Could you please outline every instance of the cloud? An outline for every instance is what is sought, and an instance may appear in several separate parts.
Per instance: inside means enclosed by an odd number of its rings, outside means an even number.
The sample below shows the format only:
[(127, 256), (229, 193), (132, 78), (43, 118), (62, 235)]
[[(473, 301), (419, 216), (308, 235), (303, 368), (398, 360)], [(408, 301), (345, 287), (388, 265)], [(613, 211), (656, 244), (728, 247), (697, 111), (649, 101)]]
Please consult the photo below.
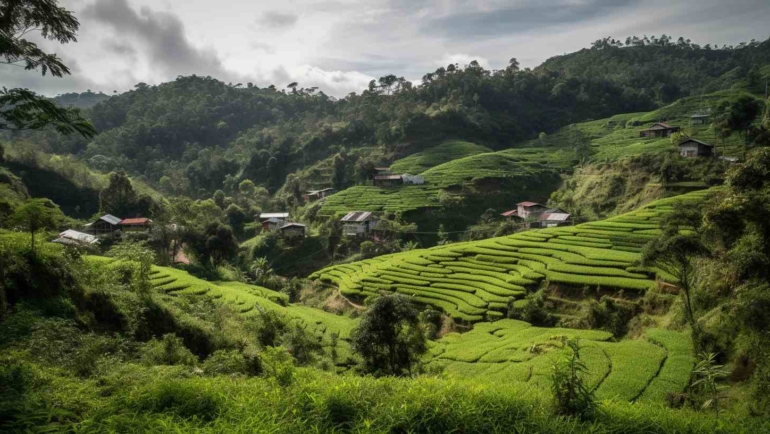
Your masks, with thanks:
[(448, 39), (487, 38), (546, 29), (550, 27), (580, 23), (611, 14), (623, 9), (637, 4), (640, 0), (561, 0), (557, 3), (528, 0), (512, 6), (482, 9), (475, 7), (463, 10), (454, 9), (449, 14), (428, 20), (421, 27), (421, 31), (426, 34), (435, 35)]
[(130, 37), (144, 46), (152, 69), (158, 69), (167, 76), (194, 74), (231, 78), (232, 74), (225, 70), (215, 50), (195, 48), (187, 39), (184, 32), (184, 25), (178, 17), (170, 13), (155, 11), (143, 6), (138, 13), (128, 5), (127, 0), (99, 0), (83, 8), (83, 17), (97, 21), (112, 28), (120, 38)]
[(267, 11), (262, 14), (261, 17), (257, 19), (257, 22), (260, 26), (273, 29), (282, 29), (292, 27), (298, 20), (298, 15), (290, 13), (286, 13), (275, 11)]
[(292, 82), (298, 82), (299, 86), (304, 88), (315, 87), (329, 95), (343, 96), (351, 92), (360, 92), (367, 87), (369, 82), (374, 78), (356, 71), (340, 71), (342, 70), (331, 71), (325, 70), (312, 65), (302, 65), (288, 69), (282, 66), (278, 67), (272, 72), (271, 81), (280, 89)]

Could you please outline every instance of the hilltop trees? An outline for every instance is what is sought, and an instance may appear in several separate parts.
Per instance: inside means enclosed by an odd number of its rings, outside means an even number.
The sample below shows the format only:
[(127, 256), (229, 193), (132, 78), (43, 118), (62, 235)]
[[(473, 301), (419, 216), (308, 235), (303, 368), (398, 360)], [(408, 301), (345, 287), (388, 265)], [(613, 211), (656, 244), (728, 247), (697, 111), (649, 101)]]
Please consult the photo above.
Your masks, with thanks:
[(149, 196), (138, 194), (134, 189), (130, 180), (125, 172), (121, 171), (110, 174), (109, 185), (100, 192), (100, 212), (112, 214), (121, 217), (150, 216), (153, 208), (153, 201)]
[(411, 374), (412, 368), (427, 349), (425, 338), (419, 322), (419, 313), (411, 304), (408, 298), (397, 294), (392, 294), (379, 297), (369, 307), (352, 336), (352, 345), (354, 349), (363, 359), (363, 367), (366, 372), (382, 375), (400, 375)]

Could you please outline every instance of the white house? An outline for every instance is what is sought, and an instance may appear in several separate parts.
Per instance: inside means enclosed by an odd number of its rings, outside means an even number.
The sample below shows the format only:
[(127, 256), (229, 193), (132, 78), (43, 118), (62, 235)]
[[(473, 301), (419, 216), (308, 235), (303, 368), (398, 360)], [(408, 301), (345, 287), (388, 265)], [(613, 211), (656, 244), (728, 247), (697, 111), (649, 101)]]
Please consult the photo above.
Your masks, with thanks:
[(67, 245), (93, 245), (99, 242), (99, 239), (95, 236), (85, 233), (70, 229), (60, 233), (57, 239), (56, 239), (51, 242)]
[(420, 185), (425, 183), (425, 180), (423, 176), (418, 175), (403, 174), (401, 177), (404, 185)]
[(288, 223), (289, 217), (289, 212), (281, 212), (279, 213), (261, 213), (259, 217), (263, 227), (263, 230), (276, 230)]

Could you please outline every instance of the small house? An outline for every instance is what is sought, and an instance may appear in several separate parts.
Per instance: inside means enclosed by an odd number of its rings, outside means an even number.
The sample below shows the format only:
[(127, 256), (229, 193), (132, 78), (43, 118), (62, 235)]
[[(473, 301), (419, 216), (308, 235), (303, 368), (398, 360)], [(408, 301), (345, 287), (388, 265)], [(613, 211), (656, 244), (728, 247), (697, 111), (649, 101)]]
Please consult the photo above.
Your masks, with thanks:
[(699, 125), (706, 124), (708, 123), (710, 119), (710, 115), (708, 114), (694, 114), (690, 116), (690, 124), (693, 125)]
[(110, 214), (105, 214), (95, 221), (85, 226), (85, 231), (90, 234), (97, 236), (109, 235), (120, 229), (120, 224), (122, 219)]
[(402, 181), (404, 185), (421, 185), (425, 183), (425, 180), (423, 176), (417, 175), (403, 174), (402, 176), (401, 174)]
[(548, 208), (543, 205), (538, 203), (526, 201), (524, 202), (517, 203), (517, 216), (523, 219), (531, 218), (535, 218), (542, 214)]
[(656, 123), (647, 129), (640, 131), (640, 137), (655, 138), (661, 138), (670, 137), (671, 134), (680, 130), (680, 127), (676, 126), (671, 126), (665, 123)]
[(401, 175), (375, 175), (373, 178), (373, 185), (383, 187), (392, 187), (404, 184), (403, 183), (403, 179)]
[(345, 236), (358, 236), (367, 235), (371, 233), (379, 218), (370, 212), (355, 211), (347, 213), (340, 221), (343, 223), (343, 232)]
[(277, 213), (260, 213), (259, 218), (265, 231), (276, 230), (288, 223), (289, 216), (289, 212), (281, 212)]
[(282, 237), (287, 238), (293, 238), (304, 237), (306, 232), (306, 225), (298, 223), (287, 223), (279, 228), (280, 233)]
[(326, 197), (335, 193), (337, 189), (331, 188), (325, 188), (318, 190), (311, 190), (306, 193), (303, 197), (305, 202), (310, 202), (322, 199)]
[(133, 218), (123, 219), (120, 223), (120, 227), (123, 232), (146, 232), (150, 230), (152, 223), (151, 219), (141, 217), (143, 218)]
[(540, 227), (552, 227), (563, 226), (572, 224), (571, 216), (569, 213), (559, 212), (546, 212), (541, 215), (539, 219)]
[(678, 144), (680, 156), (687, 158), (706, 157), (710, 157), (714, 156), (714, 146), (698, 140), (690, 138)]
[(88, 246), (97, 244), (100, 240), (98, 238), (92, 235), (70, 229), (60, 233), (58, 237), (54, 240), (52, 242), (65, 245), (82, 246)]

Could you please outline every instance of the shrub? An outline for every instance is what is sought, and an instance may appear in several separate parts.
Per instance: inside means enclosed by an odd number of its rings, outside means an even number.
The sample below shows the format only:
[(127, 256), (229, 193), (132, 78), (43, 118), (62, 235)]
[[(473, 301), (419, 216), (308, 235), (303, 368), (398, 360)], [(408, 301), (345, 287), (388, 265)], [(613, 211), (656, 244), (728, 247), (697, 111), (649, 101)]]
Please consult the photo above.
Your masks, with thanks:
[(166, 380), (150, 386), (138, 393), (136, 398), (132, 398), (125, 403), (127, 407), (142, 413), (170, 413), (183, 418), (196, 418), (206, 421), (212, 420), (220, 413), (221, 397), (217, 394), (206, 389), (202, 385), (186, 381), (172, 381)]
[(539, 292), (527, 295), (523, 302), (512, 303), (509, 309), (509, 317), (527, 322), (533, 325), (538, 326), (547, 327), (554, 326), (559, 319), (547, 311), (551, 306), (543, 292)]
[(593, 391), (588, 388), (582, 378), (588, 374), (587, 367), (581, 359), (579, 341), (571, 340), (566, 342), (571, 354), (563, 357), (552, 366), (551, 383), (551, 389), (554, 397), (557, 412), (564, 415), (575, 416), (583, 420), (590, 419), (595, 415), (597, 408)]
[(161, 340), (153, 339), (145, 344), (141, 351), (141, 358), (144, 363), (150, 365), (185, 365), (192, 366), (196, 364), (197, 358), (184, 345), (182, 339), (173, 334), (165, 334)]
[(289, 386), (293, 381), (296, 369), (292, 361), (292, 357), (284, 347), (280, 346), (278, 347), (269, 347), (265, 348), (262, 354), (262, 364), (265, 376), (275, 379), (280, 386)]
[(245, 354), (236, 350), (218, 350), (211, 354), (203, 363), (201, 367), (206, 374), (211, 376), (222, 375), (242, 374), (251, 376), (258, 375), (262, 372), (261, 361), (258, 355), (254, 352), (246, 352)]

